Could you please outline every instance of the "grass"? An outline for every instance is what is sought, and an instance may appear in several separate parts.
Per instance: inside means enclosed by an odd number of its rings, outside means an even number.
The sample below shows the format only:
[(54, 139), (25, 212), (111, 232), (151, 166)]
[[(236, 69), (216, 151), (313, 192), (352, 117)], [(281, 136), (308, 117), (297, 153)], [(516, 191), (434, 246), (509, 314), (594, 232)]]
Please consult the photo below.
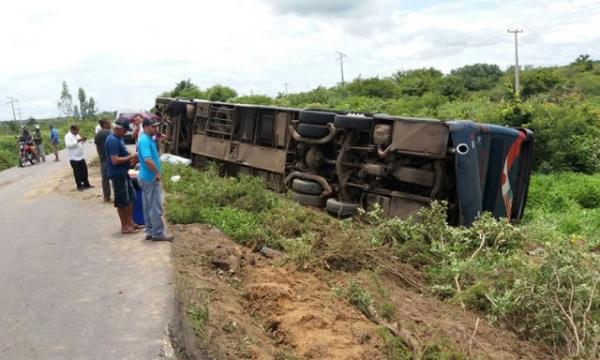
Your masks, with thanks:
[(534, 226), (538, 226), (553, 230), (560, 234), (568, 236), (571, 241), (578, 242), (585, 242), (588, 248), (597, 250), (600, 246), (600, 174), (590, 175), (571, 173), (556, 173), (545, 175), (536, 175), (532, 178), (530, 188), (524, 223)]
[(208, 321), (209, 317), (209, 313), (208, 302), (203, 303), (205, 304), (201, 304), (191, 303), (189, 304), (187, 313), (192, 322), (192, 326), (194, 330), (199, 336), (203, 336), (205, 331), (206, 325)]
[[(486, 214), (469, 228), (447, 226), (445, 203), (434, 203), (419, 213), (420, 221), (383, 218), (379, 210), (363, 214), (354, 220), (337, 220), (319, 211), (299, 205), (288, 198), (276, 195), (266, 188), (260, 179), (246, 176), (222, 178), (215, 167), (200, 171), (187, 167), (164, 165), (165, 179), (176, 174), (181, 176), (180, 182), (165, 181), (164, 186), (168, 194), (166, 211), (169, 221), (176, 223), (210, 223), (238, 242), (247, 246), (263, 244), (286, 252), (289, 259), (302, 268), (318, 267), (348, 271), (372, 270), (376, 273), (392, 273), (418, 289), (479, 312), (510, 329), (522, 338), (542, 342), (564, 354), (593, 357), (598, 355), (600, 338), (600, 298), (597, 287), (600, 276), (600, 258), (597, 253), (598, 236), (593, 229), (598, 220), (592, 218), (597, 206), (600, 181), (598, 177), (572, 174), (536, 175), (532, 181), (528, 213), (523, 225), (515, 226)], [(340, 295), (367, 315), (372, 305), (386, 317), (393, 318), (394, 310), (372, 300), (374, 296), (357, 283), (338, 289)], [(425, 284), (405, 271), (407, 262), (425, 276)], [(390, 355), (398, 347), (391, 342)]]

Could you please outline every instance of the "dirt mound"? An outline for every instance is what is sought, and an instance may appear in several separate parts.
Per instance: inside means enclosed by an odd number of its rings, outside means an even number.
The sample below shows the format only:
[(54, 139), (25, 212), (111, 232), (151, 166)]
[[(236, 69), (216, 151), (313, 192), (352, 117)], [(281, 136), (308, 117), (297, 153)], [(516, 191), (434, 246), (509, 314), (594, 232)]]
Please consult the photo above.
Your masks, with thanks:
[[(196, 328), (199, 339), (209, 348), (213, 358), (234, 359), (242, 358), (263, 359), (381, 359), (390, 354), (380, 335), (382, 328), (332, 290), (335, 284), (346, 284), (353, 280), (369, 285), (369, 276), (361, 273), (299, 271), (278, 257), (270, 259), (234, 243), (217, 230), (203, 225), (179, 225), (172, 228), (179, 238), (174, 244), (175, 264), (183, 290), (183, 297), (188, 309), (203, 302), (207, 308), (208, 320)], [(392, 278), (380, 277), (396, 310), (388, 325), (417, 355), (427, 347), (442, 340), (469, 357), (495, 359), (542, 359), (551, 357), (532, 344), (519, 340), (510, 332), (495, 328), (482, 318), (457, 306), (440, 302), (401, 286)]]
[(373, 324), (353, 308), (339, 298), (316, 277), (309, 273), (299, 273), (290, 268), (267, 266), (254, 268), (243, 279), (249, 282), (246, 289), (250, 307), (261, 317), (266, 318), (268, 330), (279, 342), (292, 346), (298, 356), (308, 359), (373, 359), (380, 356), (381, 341), (373, 336), (376, 330)]

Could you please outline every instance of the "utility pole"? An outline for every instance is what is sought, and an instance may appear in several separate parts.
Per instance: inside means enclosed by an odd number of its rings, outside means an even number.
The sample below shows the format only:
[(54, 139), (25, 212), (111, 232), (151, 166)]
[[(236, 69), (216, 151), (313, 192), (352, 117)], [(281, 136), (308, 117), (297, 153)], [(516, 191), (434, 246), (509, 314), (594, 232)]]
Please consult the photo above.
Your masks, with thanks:
[(285, 84), (284, 82), (285, 92), (286, 97), (288, 94), (288, 87), (289, 83), (286, 82)]
[(22, 121), (22, 114), (20, 106), (17, 110), (17, 111), (19, 115), (19, 120)]
[(523, 29), (516, 29), (512, 30), (508, 29), (507, 32), (509, 33), (513, 33), (514, 35), (515, 51), (515, 93), (518, 97), (520, 93), (519, 71), (518, 50), (518, 34), (523, 32)]
[(13, 116), (13, 120), (16, 121), (16, 117), (15, 110), (14, 106), (15, 102), (18, 102), (18, 100), (12, 97), (8, 96), (6, 97), (10, 100), (8, 100), (7, 104), (10, 104), (12, 109)]
[(341, 82), (342, 90), (344, 87), (344, 77), (343, 62), (343, 58), (348, 56), (338, 51), (336, 52), (338, 55), (338, 59), (336, 59), (340, 62), (341, 74)]

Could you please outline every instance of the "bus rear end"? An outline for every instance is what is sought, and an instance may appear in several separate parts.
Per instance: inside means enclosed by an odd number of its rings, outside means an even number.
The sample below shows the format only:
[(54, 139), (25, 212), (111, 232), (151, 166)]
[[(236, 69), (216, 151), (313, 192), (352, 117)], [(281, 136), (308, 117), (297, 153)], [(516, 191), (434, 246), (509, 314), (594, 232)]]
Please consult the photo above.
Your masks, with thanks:
[(469, 225), (484, 212), (491, 212), (496, 218), (504, 217), (513, 222), (522, 218), (527, 196), (531, 169), (533, 146), (533, 133), (527, 129), (520, 129), (462, 121), (449, 122), (452, 143), (455, 154), (455, 167), (457, 198), (459, 206), (459, 215), (458, 224)]

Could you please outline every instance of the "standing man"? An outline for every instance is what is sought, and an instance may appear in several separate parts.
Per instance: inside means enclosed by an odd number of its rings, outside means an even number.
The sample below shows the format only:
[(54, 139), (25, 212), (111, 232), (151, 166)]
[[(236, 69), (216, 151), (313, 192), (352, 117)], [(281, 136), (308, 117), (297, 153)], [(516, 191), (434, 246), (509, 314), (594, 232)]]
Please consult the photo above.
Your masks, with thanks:
[(135, 127), (132, 132), (132, 137), (134, 144), (138, 143), (139, 136), (142, 131), (143, 122), (144, 118), (141, 114), (137, 113), (138, 114), (135, 114), (132, 120)]
[(38, 161), (41, 159), (44, 162), (46, 162), (45, 153), (44, 146), (43, 148), (42, 134), (41, 134), (39, 125), (35, 125), (35, 128), (33, 136), (34, 144), (35, 144)]
[(102, 188), (104, 200), (106, 202), (110, 202), (111, 190), (109, 179), (107, 175), (107, 164), (105, 150), (105, 143), (107, 138), (110, 134), (111, 125), (109, 121), (105, 119), (101, 119), (99, 122), (101, 129), (96, 133), (94, 141), (96, 146), (96, 148), (101, 164), (101, 170)]
[(159, 120), (144, 119), (142, 124), (143, 128), (138, 141), (138, 149), (140, 160), (140, 170), (138, 176), (138, 180), (143, 193), (143, 209), (145, 225), (146, 239), (156, 241), (172, 241), (174, 237), (165, 233), (165, 227), (162, 218), (163, 209), (162, 206), (162, 198), (160, 164), (157, 145), (152, 137), (157, 133), (157, 128), (160, 124)]
[(58, 152), (60, 142), (59, 139), (59, 135), (58, 130), (53, 127), (53, 125), (49, 125), (50, 133), (50, 145), (53, 152), (55, 156), (55, 158), (54, 162), (58, 162), (59, 161)]
[(105, 154), (107, 166), (107, 175), (113, 184), (114, 205), (117, 209), (118, 214), (121, 225), (121, 234), (129, 234), (138, 232), (143, 226), (133, 223), (133, 204), (135, 200), (135, 191), (128, 173), (129, 169), (131, 163), (136, 161), (137, 157), (136, 154), (129, 154), (123, 140), (124, 135), (130, 128), (128, 120), (117, 120), (114, 125), (112, 133), (106, 138), (105, 147)]
[(83, 145), (87, 138), (79, 136), (79, 127), (74, 124), (70, 126), (70, 131), (66, 134), (64, 138), (68, 156), (73, 172), (78, 192), (79, 191), (94, 187), (89, 183), (88, 176), (88, 171), (85, 159), (83, 153)]

